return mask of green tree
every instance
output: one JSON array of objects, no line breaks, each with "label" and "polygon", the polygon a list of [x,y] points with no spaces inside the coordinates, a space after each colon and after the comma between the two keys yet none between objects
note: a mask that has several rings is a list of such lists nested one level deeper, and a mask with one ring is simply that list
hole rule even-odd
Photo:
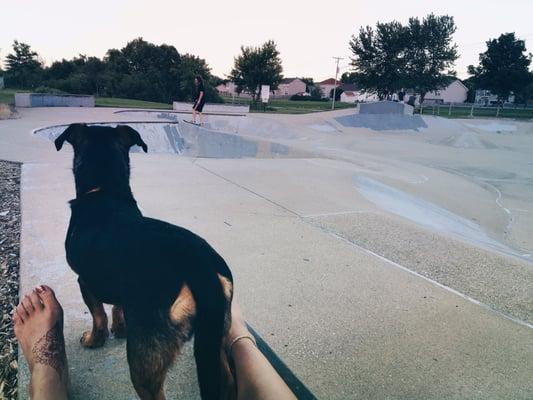
[{"label": "green tree", "polygon": [[469,74],[473,77],[477,88],[490,90],[494,94],[498,96],[498,101],[503,101],[508,98],[511,93],[519,93],[527,87],[531,81],[531,75],[529,71],[529,67],[531,63],[531,54],[527,54],[524,41],[516,38],[514,33],[507,33],[500,35],[499,39],[492,39],[486,42],[487,46],[487,50],[479,55],[479,66],[469,65],[468,70]]},{"label": "green tree", "polygon": [[205,97],[207,102],[221,102],[222,100],[215,89],[216,86],[220,83],[220,79],[213,76],[210,68],[205,60],[190,54],[186,54],[181,57],[181,62],[179,70],[177,85],[179,89],[179,99],[189,101],[193,101],[196,94],[196,87],[194,81],[195,76],[200,75],[203,80],[205,92]]},{"label": "green tree", "polygon": [[38,84],[42,69],[41,63],[38,59],[38,54],[32,50],[28,44],[15,40],[13,44],[13,53],[8,54],[5,61],[6,69],[6,84],[13,87],[24,88],[30,88],[34,87]]},{"label": "green tree", "polygon": [[405,85],[406,49],[408,45],[408,30],[397,21],[386,23],[377,23],[375,31],[372,27],[361,28],[357,36],[353,35],[349,44],[353,55],[351,62],[354,70],[351,76],[354,80],[363,90],[377,94],[381,99],[398,91]]},{"label": "green tree", "polygon": [[421,102],[423,102],[425,95],[429,92],[444,88],[455,78],[455,72],[450,69],[458,58],[457,47],[453,42],[452,37],[456,30],[453,17],[447,16],[437,16],[430,14],[421,21],[417,18],[410,18],[407,27],[408,37],[407,46],[405,50],[406,64],[405,75],[405,85],[420,94]]},{"label": "green tree", "polygon": [[356,73],[352,72],[344,72],[341,76],[341,82],[347,84],[351,84],[356,83],[356,79],[357,77]]},{"label": "green tree", "polygon": [[255,101],[259,100],[261,93],[261,85],[270,85],[271,90],[276,90],[282,79],[282,65],[279,52],[274,41],[271,40],[266,42],[261,46],[257,47],[248,46],[248,47],[241,46],[241,54],[234,59],[234,67],[228,77],[236,84],[239,93],[245,90],[250,93]]}]

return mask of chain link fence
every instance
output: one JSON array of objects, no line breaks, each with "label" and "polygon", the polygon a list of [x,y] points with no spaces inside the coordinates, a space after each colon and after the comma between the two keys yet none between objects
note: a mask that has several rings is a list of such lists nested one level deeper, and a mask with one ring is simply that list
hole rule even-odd
[{"label": "chain link fence", "polygon": [[414,112],[423,115],[432,115],[453,118],[481,118],[485,117],[498,118],[514,118],[529,119],[533,118],[533,104],[523,105],[485,106],[484,105],[469,103],[452,103],[448,104],[424,104],[416,106]]}]

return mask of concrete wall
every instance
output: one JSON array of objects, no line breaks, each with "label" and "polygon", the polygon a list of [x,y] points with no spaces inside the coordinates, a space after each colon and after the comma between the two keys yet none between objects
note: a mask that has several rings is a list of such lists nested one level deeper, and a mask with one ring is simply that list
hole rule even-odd
[{"label": "concrete wall", "polygon": [[18,107],[95,107],[95,100],[94,96],[82,95],[57,95],[47,94],[25,93],[15,93],[15,105]]},{"label": "concrete wall", "polygon": [[409,105],[405,104],[401,102],[385,101],[378,101],[380,102],[368,103],[361,103],[359,106],[359,114],[380,114],[409,115],[413,115],[413,107]]},{"label": "concrete wall", "polygon": [[[209,114],[211,113],[216,114],[245,114],[249,113],[249,105],[237,105],[215,104],[206,104],[203,109],[203,112]],[[173,110],[177,111],[186,112],[192,112],[192,103],[177,102],[173,102]]]}]

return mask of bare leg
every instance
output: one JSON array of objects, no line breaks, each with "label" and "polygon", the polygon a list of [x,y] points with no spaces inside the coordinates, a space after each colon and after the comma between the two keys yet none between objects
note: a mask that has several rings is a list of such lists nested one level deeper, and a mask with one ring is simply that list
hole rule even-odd
[{"label": "bare leg", "polygon": [[199,117],[200,121],[200,125],[203,125],[204,123],[204,116],[203,112],[201,112],[199,113],[200,119]]},{"label": "bare leg", "polygon": [[30,395],[33,400],[60,400],[67,399],[68,370],[64,344],[63,329],[63,311],[52,290],[45,285],[35,289],[30,295],[25,295],[13,314],[14,329],[15,333],[29,366],[31,375],[30,386]]},{"label": "bare leg", "polygon": [[80,340],[83,347],[90,348],[95,348],[102,347],[109,335],[107,315],[102,304],[79,279],[78,280],[84,302],[88,306],[93,318],[93,326],[91,331],[84,332]]},{"label": "bare leg", "polygon": [[[240,400],[248,399],[273,400],[297,399],[287,386],[268,361],[251,340],[244,338],[235,342],[231,348],[231,356],[235,365],[237,384],[237,398]],[[231,328],[224,340],[226,347],[230,346],[234,339],[243,335],[251,335],[246,327],[244,319],[241,313],[240,307],[233,300],[232,307],[232,317]]]},{"label": "bare leg", "polygon": [[197,113],[195,109],[193,107],[192,114],[192,122],[195,123],[196,123],[196,115]]}]

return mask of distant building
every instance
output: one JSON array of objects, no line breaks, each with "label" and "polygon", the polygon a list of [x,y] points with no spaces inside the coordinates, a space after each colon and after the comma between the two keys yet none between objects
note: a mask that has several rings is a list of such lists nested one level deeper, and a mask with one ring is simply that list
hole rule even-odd
[{"label": "distant building", "polygon": [[302,79],[296,78],[286,78],[281,81],[276,90],[272,91],[272,97],[279,98],[288,98],[292,96],[292,95],[304,93],[306,92],[306,83],[301,80]]},{"label": "distant building", "polygon": [[[301,79],[297,78],[284,78],[278,86],[278,89],[271,91],[272,97],[277,98],[288,98],[295,94],[300,94],[306,92],[306,84]],[[251,97],[250,93],[244,91],[239,94],[237,92],[237,85],[233,82],[229,81],[229,82],[218,85],[216,89],[218,93],[224,96],[249,98]]]},{"label": "distant building", "polygon": [[219,84],[221,85],[216,86],[216,89],[220,95],[232,97],[251,98],[251,96],[248,92],[244,91],[240,93],[237,93],[236,89],[236,85],[234,82],[228,81],[230,82]]},{"label": "distant building", "polygon": [[336,87],[339,87],[341,81],[337,81],[337,85],[335,85],[335,80],[334,78],[330,78],[316,84],[316,86],[320,89],[323,98],[330,98],[330,94],[332,89]]},{"label": "distant building", "polygon": [[341,84],[338,89],[342,89],[344,91],[341,93],[340,100],[342,102],[348,103],[365,102],[369,102],[378,101],[379,99],[376,94],[368,93],[363,92],[356,84]]},{"label": "distant building", "polygon": [[[476,104],[491,105],[497,104],[498,102],[498,96],[494,94],[493,94],[488,90],[482,89],[478,89],[480,90],[476,90],[475,96],[475,100],[474,100]],[[510,94],[504,103],[513,103],[515,102],[515,98],[514,94]]]},{"label": "distant building", "polygon": [[460,80],[456,79],[450,83],[447,87],[439,90],[427,93],[424,99],[424,102],[433,103],[464,103],[467,99],[468,89]]},{"label": "distant building", "polygon": [[340,102],[347,103],[356,103],[357,101],[357,97],[356,92],[350,91],[343,91],[340,96]]}]

